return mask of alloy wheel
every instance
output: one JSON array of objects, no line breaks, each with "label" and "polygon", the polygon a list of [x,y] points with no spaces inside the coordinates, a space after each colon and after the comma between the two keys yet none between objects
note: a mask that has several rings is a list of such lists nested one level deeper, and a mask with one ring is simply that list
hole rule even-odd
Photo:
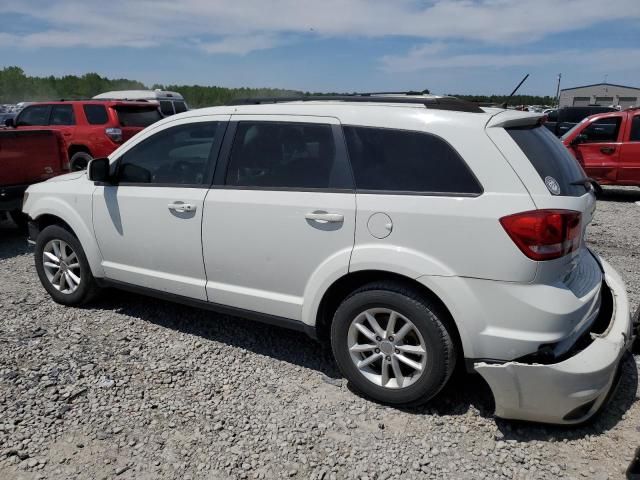
[{"label": "alloy wheel", "polygon": [[46,277],[54,288],[64,294],[71,294],[76,291],[81,282],[81,274],[79,261],[75,252],[71,246],[63,240],[57,239],[52,239],[44,247],[42,260]]}]

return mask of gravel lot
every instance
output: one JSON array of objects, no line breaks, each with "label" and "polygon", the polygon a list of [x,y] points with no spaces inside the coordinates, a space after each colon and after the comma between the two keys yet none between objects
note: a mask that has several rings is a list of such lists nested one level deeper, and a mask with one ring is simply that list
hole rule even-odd
[{"label": "gravel lot", "polygon": [[[37,279],[31,253],[20,234],[6,222],[0,225],[0,479],[65,478],[107,479],[338,478],[621,478],[640,441],[640,410],[638,380],[640,356],[627,357],[620,386],[605,411],[586,427],[564,428],[504,421],[492,417],[492,395],[479,376],[460,373],[439,397],[424,408],[405,410],[383,407],[354,395],[337,371],[329,352],[303,335],[241,319],[227,317],[113,290],[88,308],[66,308],[51,302]],[[599,206],[588,240],[625,278],[634,309],[640,300],[640,204],[640,189],[608,189]]]}]

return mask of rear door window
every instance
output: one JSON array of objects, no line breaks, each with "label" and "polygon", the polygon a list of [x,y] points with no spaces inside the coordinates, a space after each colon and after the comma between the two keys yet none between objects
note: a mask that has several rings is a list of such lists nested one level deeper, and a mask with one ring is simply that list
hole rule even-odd
[{"label": "rear door window", "polygon": [[94,125],[105,125],[108,121],[108,117],[105,105],[96,105],[88,104],[83,106],[86,117],[89,124]]},{"label": "rear door window", "polygon": [[60,126],[69,125],[74,125],[75,121],[73,109],[72,105],[54,105],[52,109],[50,121],[50,125],[56,125]]},{"label": "rear door window", "polygon": [[549,178],[556,181],[560,188],[560,196],[581,196],[585,194],[587,188],[581,183],[575,186],[571,183],[581,181],[586,175],[577,161],[563,144],[547,129],[540,126],[534,127],[523,127],[507,128],[506,130],[527,157],[543,181],[548,185]]},{"label": "rear door window", "polygon": [[637,115],[633,117],[632,124],[631,128],[630,141],[639,141],[640,143],[640,115]]},{"label": "rear door window", "polygon": [[449,144],[439,137],[422,132],[366,127],[345,126],[344,130],[350,159],[358,191],[378,191],[425,194],[466,195],[479,195],[483,191],[481,186],[462,158]]},{"label": "rear door window", "polygon": [[51,109],[51,105],[33,105],[25,108],[19,115],[17,121],[17,126],[44,126],[49,124],[49,117]]},{"label": "rear door window", "polygon": [[146,127],[162,119],[162,117],[156,107],[147,109],[124,106],[115,107],[121,127]]},{"label": "rear door window", "polygon": [[332,126],[327,124],[275,122],[262,122],[240,121],[237,128],[225,181],[228,186],[249,187],[260,189],[352,189],[351,176],[345,160],[336,147],[334,131]]},{"label": "rear door window", "polygon": [[164,116],[169,116],[174,114],[175,113],[173,107],[173,105],[171,101],[161,101],[159,102],[160,106],[160,110]]},{"label": "rear door window", "polygon": [[618,136],[622,118],[619,116],[616,117],[608,117],[599,119],[593,122],[582,131],[581,134],[586,136],[585,142],[595,143],[596,142],[617,142]]}]

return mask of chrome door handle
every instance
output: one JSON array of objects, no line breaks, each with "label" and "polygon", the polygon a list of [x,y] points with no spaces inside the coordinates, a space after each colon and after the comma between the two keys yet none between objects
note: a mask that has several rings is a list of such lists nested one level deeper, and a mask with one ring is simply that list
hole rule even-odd
[{"label": "chrome door handle", "polygon": [[168,209],[181,213],[188,212],[192,212],[196,210],[196,206],[192,204],[184,203],[180,202],[176,202],[168,205]]},{"label": "chrome door handle", "polygon": [[336,223],[344,221],[344,215],[336,213],[331,213],[319,211],[316,211],[305,214],[305,219],[309,220],[321,222]]}]

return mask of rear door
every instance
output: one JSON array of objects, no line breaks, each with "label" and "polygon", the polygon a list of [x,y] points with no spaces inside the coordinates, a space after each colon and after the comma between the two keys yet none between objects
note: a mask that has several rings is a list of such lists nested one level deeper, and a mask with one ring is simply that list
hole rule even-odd
[{"label": "rear door", "polygon": [[315,290],[321,286],[314,283],[317,279],[337,278],[347,273],[354,241],[356,200],[338,120],[330,117],[259,115],[237,115],[232,117],[222,151],[228,162],[216,171],[215,187],[207,194],[202,227],[204,257],[207,276],[208,301],[295,320],[301,320],[305,289]]},{"label": "rear door", "polygon": [[600,117],[586,122],[579,134],[586,136],[585,140],[580,143],[570,146],[574,151],[576,157],[583,167],[588,175],[602,183],[615,183],[618,173],[622,132],[620,127],[623,119],[621,114],[612,114],[604,117]]},{"label": "rear door", "polygon": [[66,145],[73,143],[76,120],[74,112],[74,108],[72,104],[54,104],[51,108],[49,123],[50,128],[57,130],[62,134]]},{"label": "rear door", "polygon": [[628,114],[627,121],[627,125],[625,131],[625,139],[620,148],[620,155],[619,159],[620,163],[618,179],[621,183],[627,183],[636,185],[640,185],[640,110],[635,110]]}]

